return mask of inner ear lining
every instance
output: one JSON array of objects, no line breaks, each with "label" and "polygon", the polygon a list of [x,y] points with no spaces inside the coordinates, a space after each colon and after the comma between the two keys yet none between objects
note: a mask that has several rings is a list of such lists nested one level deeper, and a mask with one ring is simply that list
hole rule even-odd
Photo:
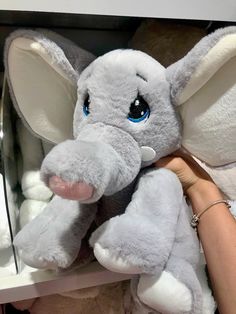
[{"label": "inner ear lining", "polygon": [[197,67],[193,73],[190,79],[184,88],[184,90],[180,96],[178,96],[178,104],[182,104],[190,98],[199,90],[206,84],[208,80],[229,61],[236,56],[236,33],[232,33],[234,34],[229,34],[219,40],[207,53],[200,61]]},{"label": "inner ear lining", "polygon": [[147,79],[142,76],[141,74],[137,73],[136,72],[136,76],[140,78],[146,82],[147,82]]}]

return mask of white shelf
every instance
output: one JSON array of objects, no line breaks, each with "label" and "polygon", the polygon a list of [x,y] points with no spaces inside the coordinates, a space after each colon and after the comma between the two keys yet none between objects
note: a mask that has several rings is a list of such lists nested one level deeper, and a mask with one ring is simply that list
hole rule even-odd
[{"label": "white shelf", "polygon": [[67,13],[90,14],[109,15],[128,16],[150,17],[169,18],[187,19],[208,20],[236,21],[236,0],[207,0],[209,1],[201,0],[176,0],[145,0],[147,1],[139,0],[119,0],[121,1],[113,0],[60,0],[54,1],[42,0],[38,1],[26,0],[16,0],[12,1],[6,0],[0,0],[0,10],[38,11],[41,12],[56,12]]},{"label": "white shelf", "polygon": [[16,275],[0,278],[0,304],[22,300],[47,295],[69,291],[115,282],[126,280],[131,278],[131,275],[115,273],[108,271],[95,262],[83,268],[66,273],[58,274],[48,271],[41,271],[37,270],[32,272],[26,272]]}]

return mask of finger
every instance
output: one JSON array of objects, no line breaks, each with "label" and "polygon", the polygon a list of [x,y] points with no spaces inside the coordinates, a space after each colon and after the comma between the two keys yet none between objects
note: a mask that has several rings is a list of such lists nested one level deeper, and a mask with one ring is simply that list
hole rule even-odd
[{"label": "finger", "polygon": [[162,158],[157,161],[156,161],[155,165],[159,167],[165,167],[169,165],[167,164],[170,164],[174,157],[170,156]]}]

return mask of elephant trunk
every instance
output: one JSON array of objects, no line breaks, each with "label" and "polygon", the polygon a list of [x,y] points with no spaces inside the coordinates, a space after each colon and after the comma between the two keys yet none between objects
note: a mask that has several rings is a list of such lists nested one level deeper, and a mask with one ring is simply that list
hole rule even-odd
[{"label": "elephant trunk", "polygon": [[131,135],[116,127],[99,123],[84,126],[76,140],[68,140],[54,147],[44,160],[41,169],[42,177],[46,183],[57,194],[66,198],[79,200],[85,203],[89,203],[97,201],[103,195],[111,195],[123,189],[133,181],[139,172],[141,165],[141,153],[138,144]]}]

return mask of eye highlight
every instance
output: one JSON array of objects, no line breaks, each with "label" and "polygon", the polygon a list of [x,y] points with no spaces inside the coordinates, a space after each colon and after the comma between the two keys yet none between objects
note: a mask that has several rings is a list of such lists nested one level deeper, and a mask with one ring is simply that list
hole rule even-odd
[{"label": "eye highlight", "polygon": [[128,120],[134,123],[138,123],[140,122],[148,119],[150,115],[150,110],[149,106],[142,96],[138,95],[136,99],[132,102],[130,106],[130,110],[128,114]]},{"label": "eye highlight", "polygon": [[89,109],[90,103],[89,95],[87,95],[87,97],[85,99],[83,107],[83,112],[85,116],[88,116],[90,113]]}]

